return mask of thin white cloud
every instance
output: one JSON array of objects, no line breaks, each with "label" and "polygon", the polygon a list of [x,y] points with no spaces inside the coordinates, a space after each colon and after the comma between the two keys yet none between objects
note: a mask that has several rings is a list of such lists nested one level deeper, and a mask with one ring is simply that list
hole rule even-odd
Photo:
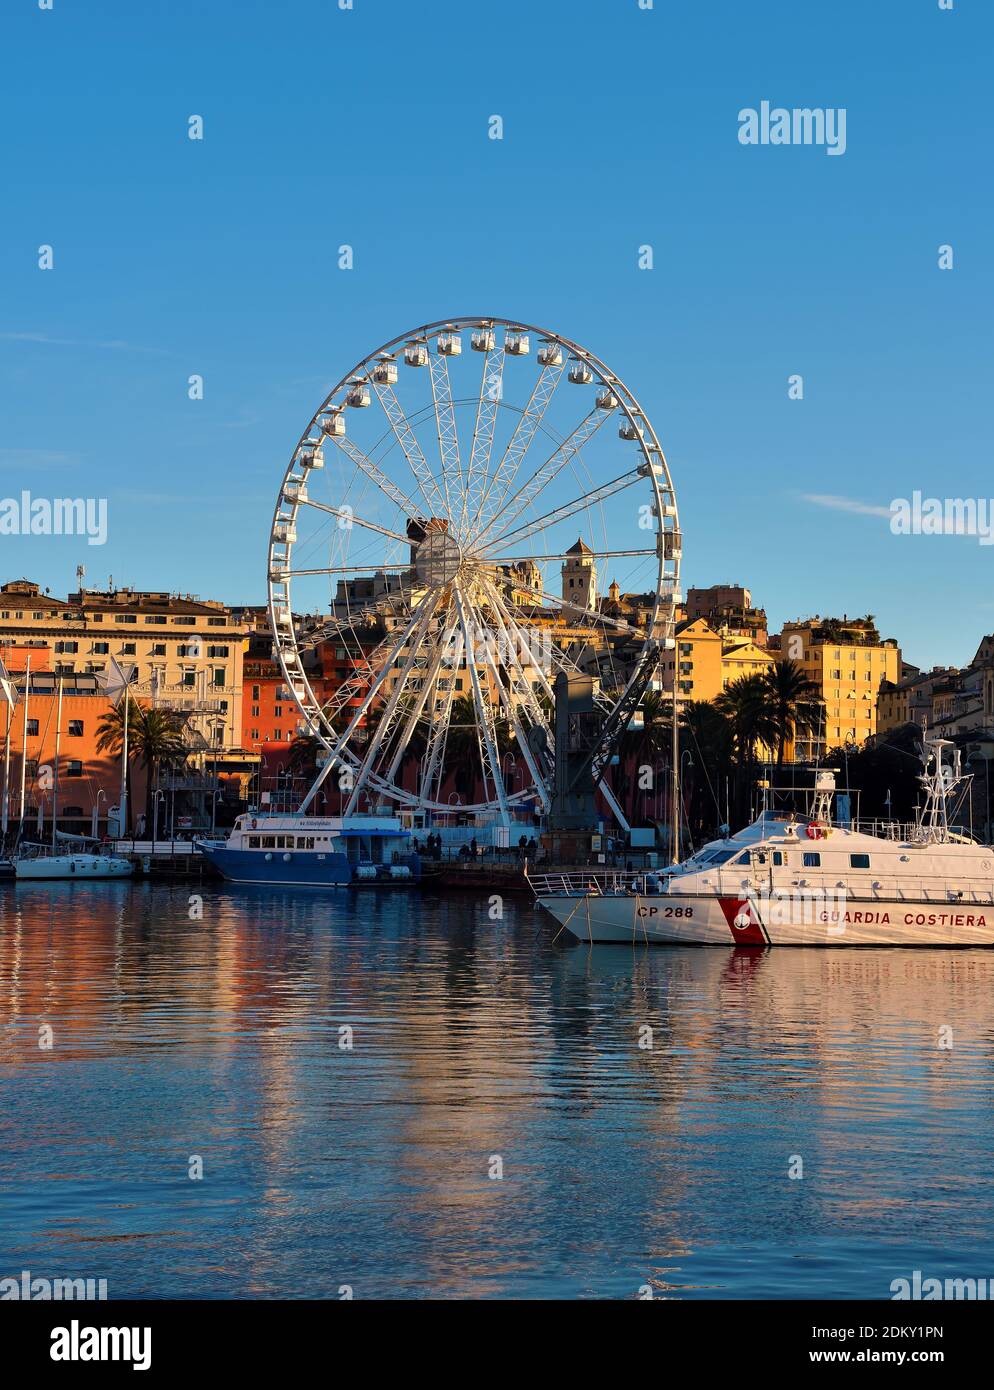
[{"label": "thin white cloud", "polygon": [[39,448],[0,448],[0,467],[5,469],[18,468],[28,469],[52,467],[61,467],[78,464],[80,460],[79,455],[62,451]]},{"label": "thin white cloud", "polygon": [[39,332],[0,332],[0,341],[17,342],[57,347],[78,348],[89,350],[105,350],[157,355],[170,355],[163,349],[138,345],[122,340],[80,340],[61,338]]},{"label": "thin white cloud", "polygon": [[857,500],[837,495],[817,494],[803,494],[803,500],[813,505],[829,509],[842,511],[856,514],[880,517],[890,519],[892,515],[891,507],[875,505],[861,502]]}]

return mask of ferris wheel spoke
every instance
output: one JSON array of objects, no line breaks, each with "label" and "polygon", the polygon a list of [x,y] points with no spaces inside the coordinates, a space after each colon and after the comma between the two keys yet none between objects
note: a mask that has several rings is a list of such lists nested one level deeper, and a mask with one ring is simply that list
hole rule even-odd
[{"label": "ferris wheel spoke", "polygon": [[533,389],[523,413],[516,425],[511,438],[486,489],[474,519],[472,537],[478,536],[499,513],[565,370],[565,360],[561,352],[551,352]]},{"label": "ferris wheel spoke", "polygon": [[389,729],[408,679],[422,655],[421,646],[430,620],[439,600],[439,593],[430,593],[423,605],[418,621],[411,631],[408,654],[400,670],[383,712],[363,757],[344,814],[348,816],[354,814],[361,793],[377,759],[378,750]]},{"label": "ferris wheel spoke", "polygon": [[[420,490],[429,516],[444,508],[444,500],[416,436],[398,399],[392,383],[381,373],[385,379],[378,380],[378,373],[374,370],[371,377],[374,390]],[[409,516],[414,519],[421,509],[412,504]]]},{"label": "ferris wheel spoke", "polygon": [[429,593],[417,607],[390,652],[379,674],[374,678],[342,735],[336,739],[334,755],[326,761],[299,808],[301,813],[305,811],[346,748],[373,700],[391,672],[394,663],[411,635],[424,619],[424,611],[432,598],[437,603],[437,595]]},{"label": "ferris wheel spoke", "polygon": [[445,514],[450,520],[450,527],[454,530],[454,523],[464,497],[464,484],[447,357],[440,352],[428,357],[442,470],[442,482],[447,509]]},{"label": "ferris wheel spoke", "polygon": [[347,525],[342,529],[350,529],[353,524],[378,533],[405,545],[410,545],[410,538],[377,523],[366,520],[355,514],[348,506],[337,508],[308,497],[300,499],[302,505],[306,505],[324,513],[336,517],[340,522],[344,521]]},{"label": "ferris wheel spoke", "polygon": [[487,348],[484,358],[480,396],[478,404],[466,484],[462,500],[460,534],[465,538],[469,529],[470,513],[474,520],[482,503],[488,478],[495,426],[503,391],[503,375],[505,363],[505,345]]},{"label": "ferris wheel spoke", "polygon": [[[574,430],[527,481],[511,497],[502,520],[512,524],[586,445],[611,416],[611,412],[596,405]],[[478,535],[478,539],[484,539],[497,522],[495,517]]]},{"label": "ferris wheel spoke", "polygon": [[441,664],[448,651],[458,623],[458,618],[450,602],[448,620],[434,651],[421,689],[405,723],[401,737],[398,741],[387,775],[388,780],[392,782],[396,779],[405,752],[423,715],[426,704],[431,695],[433,712]]},{"label": "ferris wheel spoke", "polygon": [[[502,680],[489,643],[483,643],[484,658],[492,681],[507,714],[509,722],[514,730],[519,750],[530,772],[544,810],[548,811],[551,805],[551,796],[543,774],[540,770],[519,717],[513,693],[507,690]],[[498,754],[496,777],[503,788],[503,781]],[[482,627],[482,620],[474,607],[475,620]],[[508,656],[514,651],[508,643]]]},{"label": "ferris wheel spoke", "polygon": [[[560,553],[540,553],[499,557],[487,557],[486,564],[488,568],[496,566],[509,566],[524,561],[537,563],[563,561],[575,558],[575,553],[562,552]],[[589,550],[590,557],[597,559],[607,559],[637,557],[658,557],[658,550],[642,548],[626,550]]]},{"label": "ferris wheel spoke", "polygon": [[329,619],[313,629],[302,633],[298,636],[298,652],[306,652],[312,650],[322,642],[337,636],[345,636],[375,619],[390,614],[397,616],[398,601],[409,601],[409,593],[405,591],[394,591],[382,599],[363,605],[340,617]]},{"label": "ferris wheel spoke", "polygon": [[[534,722],[542,725],[550,738],[552,733],[522,662],[523,656],[528,665],[528,671],[533,671],[548,698],[554,700],[554,692],[540,660],[533,651],[534,643],[522,630],[494,584],[487,582],[487,595],[512,662],[521,681],[524,695]],[[547,643],[543,640],[543,655],[551,655],[551,640]]]},{"label": "ferris wheel spoke", "polygon": [[351,700],[361,693],[370,680],[375,664],[381,657],[385,658],[390,646],[390,640],[386,639],[370,652],[361,666],[354,662],[354,674],[346,679],[327,702],[321,706],[321,712],[328,721],[337,715]]},{"label": "ferris wheel spoke", "polygon": [[367,477],[409,517],[416,516],[420,508],[398,487],[387,476],[371,459],[348,438],[343,436],[335,436],[334,443],[354,464]]},{"label": "ferris wheel spoke", "polygon": [[582,496],[512,530],[502,531],[486,543],[484,550],[488,552],[498,545],[513,545],[533,534],[592,507],[618,492],[639,482],[642,476],[636,468]]},{"label": "ferris wheel spoke", "polygon": [[471,638],[463,599],[458,586],[453,586],[453,596],[458,612],[467,654],[467,664],[477,715],[484,788],[484,795],[487,795],[486,786],[488,774],[495,792],[505,826],[510,827],[510,814],[498,755],[492,703],[485,699],[481,687],[474,643]]}]

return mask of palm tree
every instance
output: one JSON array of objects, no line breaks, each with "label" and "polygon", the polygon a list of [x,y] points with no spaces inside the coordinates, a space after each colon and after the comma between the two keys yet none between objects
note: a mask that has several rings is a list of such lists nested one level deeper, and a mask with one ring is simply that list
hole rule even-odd
[{"label": "palm tree", "polygon": [[735,757],[740,766],[749,767],[757,761],[757,750],[760,745],[773,746],[776,735],[769,709],[767,684],[764,676],[757,673],[739,677],[729,683],[714,702],[715,708],[729,720]]},{"label": "palm tree", "polygon": [[730,720],[710,701],[688,701],[681,713],[681,732],[695,769],[691,782],[689,818],[692,829],[699,831],[718,826],[724,819],[721,796],[731,772],[733,741]]},{"label": "palm tree", "polygon": [[805,675],[800,666],[794,660],[784,659],[775,662],[763,674],[767,700],[767,709],[776,748],[776,765],[778,773],[782,770],[788,744],[793,743],[798,733],[818,729],[821,701],[819,687]]},{"label": "palm tree", "polygon": [[127,704],[129,761],[125,770],[128,808],[131,806],[130,784],[130,762],[132,757],[138,757],[146,771],[146,825],[153,824],[156,785],[160,769],[181,767],[190,752],[184,736],[185,718],[177,711],[144,705],[128,695],[118,705],[105,713],[98,728],[97,751],[120,754],[124,743],[125,700]]}]

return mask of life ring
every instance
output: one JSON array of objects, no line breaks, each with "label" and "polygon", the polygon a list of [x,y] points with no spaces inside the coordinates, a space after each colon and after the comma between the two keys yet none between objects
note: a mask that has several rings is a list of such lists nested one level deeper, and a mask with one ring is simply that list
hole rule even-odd
[{"label": "life ring", "polygon": [[258,824],[257,820],[253,818],[251,821],[251,829],[255,830]]},{"label": "life ring", "polygon": [[828,832],[828,828],[819,822],[811,821],[806,828],[806,834],[808,838],[814,840],[827,838]]}]

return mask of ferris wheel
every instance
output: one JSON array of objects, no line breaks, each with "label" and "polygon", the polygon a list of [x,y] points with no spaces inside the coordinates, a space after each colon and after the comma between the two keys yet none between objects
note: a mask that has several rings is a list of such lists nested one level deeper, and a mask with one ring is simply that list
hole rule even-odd
[{"label": "ferris wheel", "polygon": [[327,395],[296,445],[280,486],[268,547],[268,595],[275,658],[302,717],[301,729],[323,748],[323,766],[300,808],[305,810],[329,776],[344,815],[375,808],[492,815],[508,823],[516,810],[549,811],[555,786],[554,698],[557,676],[587,676],[601,720],[602,736],[594,757],[595,777],[603,775],[613,739],[627,724],[664,650],[673,646],[682,542],[672,477],[653,427],[626,385],[594,353],[556,333],[502,318],[465,317],[420,326],[366,355]]}]

